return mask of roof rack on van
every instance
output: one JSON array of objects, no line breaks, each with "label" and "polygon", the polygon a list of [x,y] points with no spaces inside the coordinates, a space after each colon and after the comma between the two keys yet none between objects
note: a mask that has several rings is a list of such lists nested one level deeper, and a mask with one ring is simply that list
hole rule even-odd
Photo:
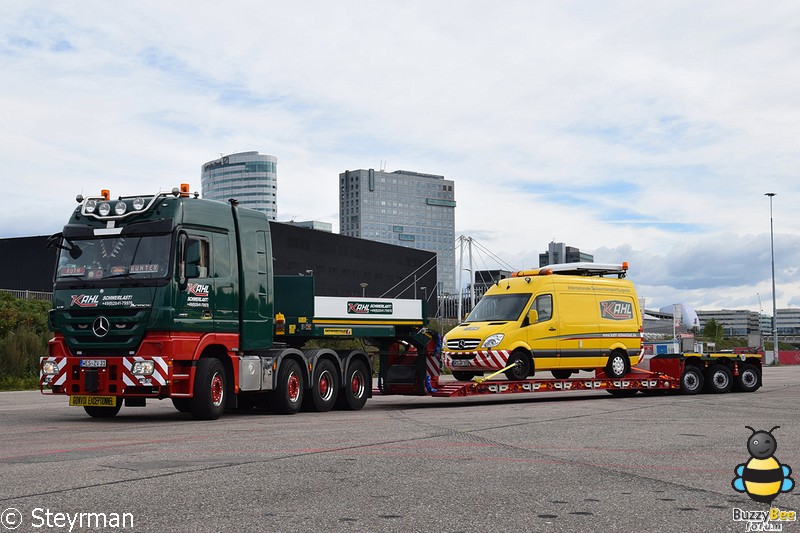
[{"label": "roof rack on van", "polygon": [[628,268],[628,263],[614,264],[579,262],[577,263],[569,263],[549,265],[536,269],[516,272],[512,273],[512,277],[519,277],[556,274],[563,275],[598,276],[617,275],[620,279],[626,276]]}]

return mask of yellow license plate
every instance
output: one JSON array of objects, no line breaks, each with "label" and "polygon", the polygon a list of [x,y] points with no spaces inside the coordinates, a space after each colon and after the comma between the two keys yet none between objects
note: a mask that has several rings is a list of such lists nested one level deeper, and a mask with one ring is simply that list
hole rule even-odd
[{"label": "yellow license plate", "polygon": [[116,407],[117,396],[100,396],[79,395],[75,396],[70,396],[69,406],[87,406],[110,407]]}]

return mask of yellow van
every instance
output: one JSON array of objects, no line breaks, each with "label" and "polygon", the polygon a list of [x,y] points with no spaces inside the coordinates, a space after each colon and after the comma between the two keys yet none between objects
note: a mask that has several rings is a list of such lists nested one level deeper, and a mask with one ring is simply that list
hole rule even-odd
[{"label": "yellow van", "polygon": [[550,371],[556,379],[565,379],[578,370],[602,369],[609,378],[620,378],[642,359],[642,316],[633,283],[625,278],[628,264],[614,265],[587,263],[568,263],[514,273],[511,278],[500,280],[490,287],[466,319],[444,336],[443,361],[457,379],[466,381],[486,372],[496,372],[512,364],[516,365],[504,372],[509,380],[523,380],[539,371]]}]

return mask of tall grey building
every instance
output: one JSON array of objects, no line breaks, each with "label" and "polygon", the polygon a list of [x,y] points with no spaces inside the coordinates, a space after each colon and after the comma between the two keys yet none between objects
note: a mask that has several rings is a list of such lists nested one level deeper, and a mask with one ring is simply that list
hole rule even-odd
[{"label": "tall grey building", "polygon": [[564,243],[551,242],[548,246],[548,251],[539,255],[539,267],[557,264],[583,262],[594,262],[594,257],[590,254],[582,252],[577,248],[565,245]]},{"label": "tall grey building", "polygon": [[[455,259],[455,217],[454,182],[441,176],[400,170],[392,172],[359,169],[340,173],[340,234],[424,250],[437,252],[437,295],[456,292]],[[426,287],[428,296],[433,296],[433,287]]]},{"label": "tall grey building", "polygon": [[269,155],[261,155],[256,150],[226,155],[202,165],[201,182],[202,194],[204,198],[226,202],[230,198],[236,198],[241,206],[264,212],[270,220],[276,220],[277,208],[277,157]]}]

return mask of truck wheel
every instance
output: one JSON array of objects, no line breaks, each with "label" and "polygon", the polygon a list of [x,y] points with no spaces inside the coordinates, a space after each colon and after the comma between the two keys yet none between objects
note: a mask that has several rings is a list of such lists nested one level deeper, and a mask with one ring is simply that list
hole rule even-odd
[{"label": "truck wheel", "polygon": [[731,371],[726,366],[719,364],[714,364],[707,369],[705,377],[705,386],[707,391],[716,394],[729,392],[733,385],[733,377]]},{"label": "truck wheel", "polygon": [[183,413],[187,413],[191,411],[191,398],[171,398],[173,405],[178,411]]},{"label": "truck wheel", "polygon": [[220,417],[224,411],[226,400],[226,377],[223,365],[220,360],[212,358],[201,358],[197,363],[194,384],[194,394],[191,400],[191,413],[194,418],[200,420],[214,420]]},{"label": "truck wheel", "polygon": [[455,379],[459,381],[470,381],[478,374],[474,372],[462,371],[453,371],[452,374]]},{"label": "truck wheel", "polygon": [[328,360],[320,360],[317,363],[314,373],[312,384],[308,394],[304,400],[304,408],[318,412],[327,412],[333,407],[336,401],[339,389],[339,385],[337,377],[338,373],[332,362]]},{"label": "truck wheel", "polygon": [[366,402],[368,397],[368,387],[371,387],[371,376],[369,376],[367,368],[363,361],[359,360],[355,360],[350,363],[344,382],[337,399],[336,406],[341,409],[352,410],[358,410],[362,409]]},{"label": "truck wheel", "polygon": [[86,406],[84,408],[85,412],[90,416],[94,418],[111,418],[115,416],[120,410],[122,406],[122,399],[117,397],[117,405],[114,407]]},{"label": "truck wheel", "polygon": [[739,375],[734,378],[733,389],[738,392],[752,392],[758,389],[761,384],[761,376],[756,366],[749,364],[743,364],[739,366]]},{"label": "truck wheel", "polygon": [[551,373],[555,379],[566,379],[570,378],[574,371],[570,370],[559,369],[555,370],[552,370]]},{"label": "truck wheel", "polygon": [[302,370],[299,364],[294,359],[284,359],[279,370],[277,387],[274,393],[272,405],[275,412],[279,414],[296,414],[302,406],[304,391],[304,387]]},{"label": "truck wheel", "polygon": [[504,373],[508,380],[517,381],[526,379],[532,372],[530,359],[524,354],[520,352],[513,352],[508,360],[508,365],[514,364],[515,366],[511,368]]},{"label": "truck wheel", "polygon": [[618,350],[611,353],[604,371],[607,377],[614,379],[619,379],[628,373],[628,369],[629,361],[624,353]]},{"label": "truck wheel", "polygon": [[696,366],[686,365],[684,369],[681,379],[680,391],[684,394],[697,394],[702,390],[704,381],[702,372]]}]

